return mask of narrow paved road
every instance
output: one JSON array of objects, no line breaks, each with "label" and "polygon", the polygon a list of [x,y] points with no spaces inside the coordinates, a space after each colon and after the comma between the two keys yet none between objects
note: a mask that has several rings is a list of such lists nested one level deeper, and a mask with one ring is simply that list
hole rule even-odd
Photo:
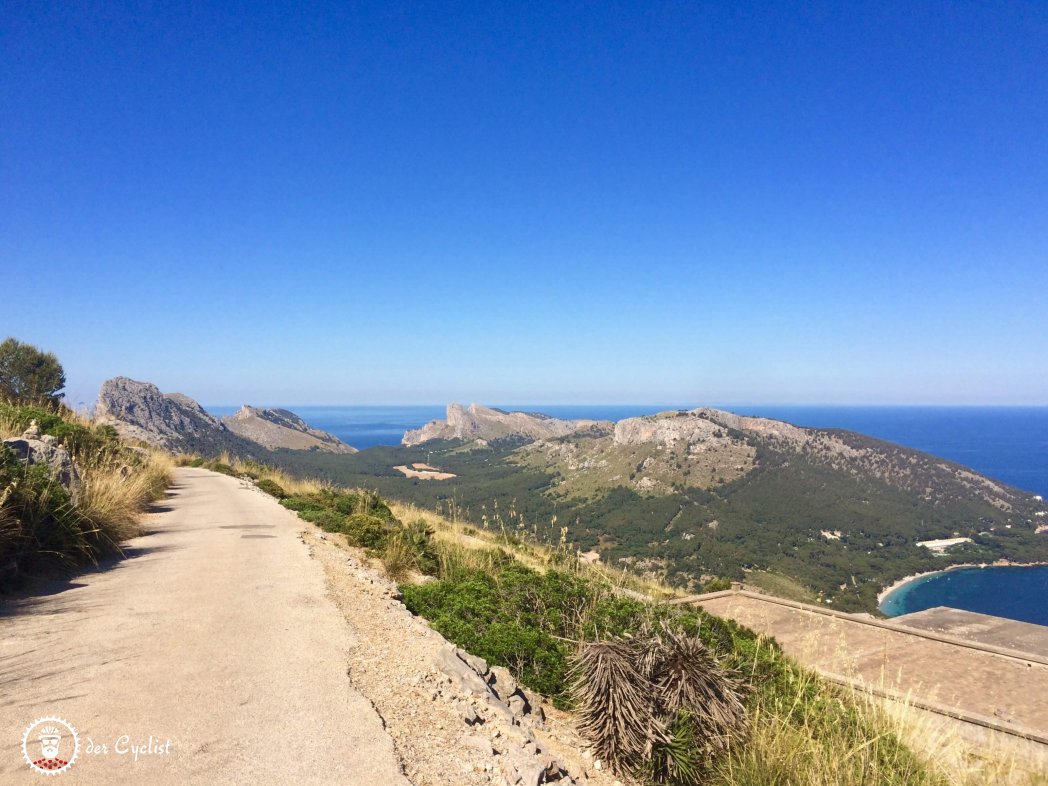
[{"label": "narrow paved road", "polygon": [[[39,783],[44,776],[30,770],[22,758],[21,735],[32,720],[47,715],[62,717],[77,729],[81,745],[78,758],[58,782],[73,784],[344,784],[409,786],[400,774],[392,743],[372,705],[350,687],[345,670],[354,634],[326,594],[323,573],[298,538],[303,523],[266,496],[234,479],[197,469],[179,469],[167,501],[146,519],[146,535],[131,542],[128,559],[43,590],[48,594],[0,605],[0,784]],[[40,742],[30,739],[30,753],[38,757]],[[170,752],[148,753],[151,736],[156,747]]]}]

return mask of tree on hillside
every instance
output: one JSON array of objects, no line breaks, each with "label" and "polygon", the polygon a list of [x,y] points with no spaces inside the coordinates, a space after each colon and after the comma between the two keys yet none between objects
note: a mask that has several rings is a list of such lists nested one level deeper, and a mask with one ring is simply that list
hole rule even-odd
[{"label": "tree on hillside", "polygon": [[22,403],[58,403],[64,395],[60,392],[66,383],[64,370],[54,353],[41,351],[31,344],[23,343],[13,338],[8,338],[0,344],[0,398]]}]

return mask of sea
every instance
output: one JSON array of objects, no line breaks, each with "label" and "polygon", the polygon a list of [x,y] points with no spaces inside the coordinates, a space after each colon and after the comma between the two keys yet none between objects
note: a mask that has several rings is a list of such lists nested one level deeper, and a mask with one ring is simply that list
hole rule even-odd
[{"label": "sea", "polygon": [[1021,567],[1009,566],[1005,567],[965,568],[927,575],[906,583],[886,597],[880,607],[885,614],[892,617],[940,606],[945,606],[1048,626],[1048,566]]},{"label": "sea", "polygon": [[[775,418],[801,426],[848,429],[950,459],[1007,484],[1048,498],[1048,407],[901,407],[734,405],[713,405],[739,414]],[[887,597],[881,608],[889,617],[937,606],[947,606],[1048,625],[1048,568],[1005,567],[951,571],[911,581]],[[382,406],[298,406],[278,405],[295,412],[314,427],[331,433],[358,449],[399,444],[404,432],[444,416],[444,405]],[[557,418],[615,420],[673,409],[689,409],[698,405],[579,405],[505,404],[493,406],[512,411],[540,412]],[[206,408],[215,415],[231,415],[238,407],[216,406]]]}]

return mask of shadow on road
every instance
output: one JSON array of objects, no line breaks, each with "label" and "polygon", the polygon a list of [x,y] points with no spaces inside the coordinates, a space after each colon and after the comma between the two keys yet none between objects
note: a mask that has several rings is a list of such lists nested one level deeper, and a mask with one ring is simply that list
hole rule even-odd
[{"label": "shadow on road", "polygon": [[57,596],[88,586],[84,579],[92,575],[110,571],[126,566],[136,560],[173,550],[172,546],[134,546],[123,548],[122,553],[105,558],[96,565],[79,567],[72,573],[42,577],[32,581],[30,586],[4,597],[0,597],[0,619],[28,612],[46,598]]}]

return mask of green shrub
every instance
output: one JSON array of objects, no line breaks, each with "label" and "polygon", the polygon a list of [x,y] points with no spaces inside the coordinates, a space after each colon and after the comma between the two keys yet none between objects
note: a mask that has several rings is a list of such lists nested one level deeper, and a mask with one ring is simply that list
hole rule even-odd
[{"label": "green shrub", "polygon": [[298,512],[301,518],[316,524],[326,531],[345,534],[350,545],[360,546],[381,553],[386,546],[392,533],[396,531],[398,523],[383,500],[371,492],[348,492],[333,490],[324,490],[314,493],[288,495],[281,499],[281,504],[291,510]]},{"label": "green shrub", "polygon": [[388,575],[395,580],[400,581],[407,577],[412,570],[427,575],[435,575],[439,569],[439,556],[432,542],[432,531],[423,519],[419,519],[414,522],[399,528],[394,528],[381,551],[380,557]]},{"label": "green shrub", "polygon": [[323,508],[308,508],[298,511],[300,517],[305,520],[317,525],[327,532],[344,532],[344,527],[345,517],[334,511]]},{"label": "green shrub", "polygon": [[9,423],[18,430],[25,430],[35,420],[42,434],[51,435],[74,454],[90,454],[99,453],[105,450],[117,450],[120,445],[118,436],[112,426],[101,426],[89,427],[70,419],[72,412],[59,404],[48,408],[41,406],[0,403],[0,419]]},{"label": "green shrub", "polygon": [[205,467],[210,470],[216,472],[230,476],[236,476],[237,474],[233,467],[225,463],[218,461],[212,461],[205,464]]},{"label": "green shrub", "polygon": [[768,690],[788,693],[792,681],[788,663],[774,643],[733,622],[710,615],[698,609],[656,604],[613,593],[607,586],[577,573],[552,569],[542,575],[505,555],[488,569],[457,568],[450,574],[441,569],[441,581],[401,587],[407,608],[429,620],[435,629],[463,648],[513,670],[524,685],[552,697],[559,706],[570,705],[566,677],[572,641],[592,641],[631,635],[644,625],[668,622],[687,635],[698,636],[723,663]]},{"label": "green shrub", "polygon": [[392,525],[384,520],[365,514],[357,514],[345,517],[342,530],[351,544],[370,549],[379,550],[384,547],[391,533]]},{"label": "green shrub", "polygon": [[894,734],[886,730],[855,698],[825,683],[784,656],[777,644],[732,621],[710,615],[699,609],[656,604],[614,594],[609,587],[593,577],[554,570],[541,574],[511,560],[493,560],[483,569],[469,569],[457,563],[435,583],[400,586],[408,609],[426,618],[446,639],[494,664],[508,667],[524,686],[551,697],[556,707],[573,707],[568,685],[569,661],[580,643],[633,636],[646,627],[668,624],[682,635],[697,637],[722,666],[737,674],[745,686],[747,713],[760,732],[760,741],[736,746],[711,766],[709,757],[695,757],[695,748],[684,739],[696,739],[696,718],[682,714],[669,727],[669,738],[658,744],[659,763],[647,776],[686,783],[700,771],[708,773],[711,785],[736,786],[772,783],[823,783],[827,780],[797,779],[784,743],[812,746],[806,756],[819,766],[828,766],[846,751],[857,763],[848,765],[856,777],[833,783],[878,784],[938,784]]},{"label": "green shrub", "polygon": [[705,584],[702,588],[702,592],[706,593],[710,593],[727,590],[730,590],[732,586],[732,580],[725,578],[714,578]]},{"label": "green shrub", "polygon": [[264,492],[278,499],[284,499],[287,495],[284,489],[274,481],[268,478],[264,478],[257,481],[257,487]]},{"label": "green shrub", "polygon": [[281,500],[281,504],[285,507],[293,511],[298,512],[309,510],[322,510],[327,508],[315,500],[312,495],[292,494]]},{"label": "green shrub", "polygon": [[464,572],[457,577],[423,585],[402,587],[406,607],[430,620],[436,630],[460,646],[497,664],[509,667],[526,686],[552,697],[563,706],[568,700],[566,681],[568,646],[561,638],[573,638],[579,634],[577,623],[593,599],[586,583],[575,575],[553,571],[542,574],[515,562],[499,566],[493,573],[477,570]]}]

